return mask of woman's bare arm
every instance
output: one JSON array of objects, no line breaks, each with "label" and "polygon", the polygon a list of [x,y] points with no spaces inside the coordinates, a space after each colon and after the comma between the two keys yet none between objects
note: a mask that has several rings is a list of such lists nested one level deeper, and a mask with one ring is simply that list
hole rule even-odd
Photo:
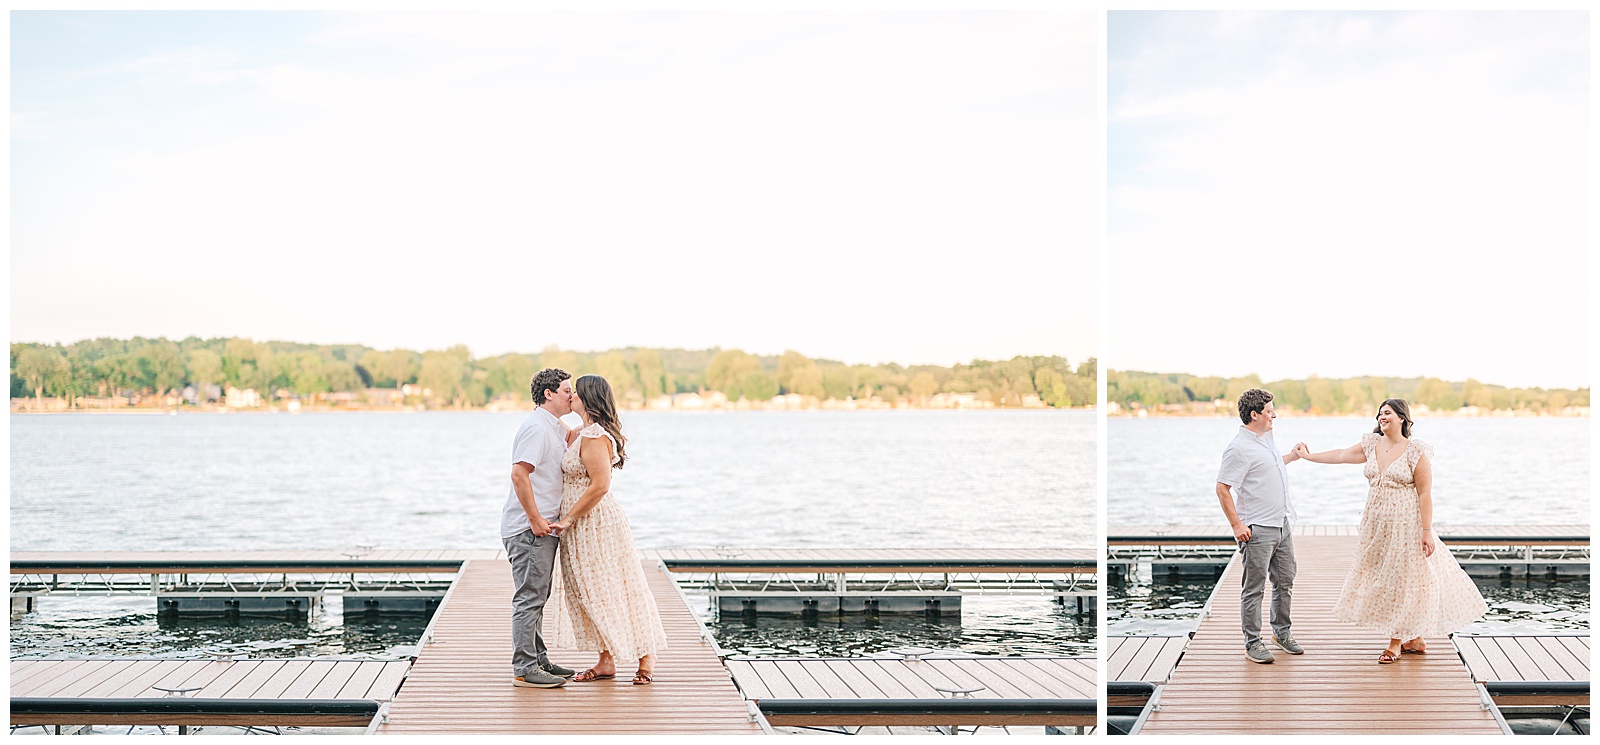
[{"label": "woman's bare arm", "polygon": [[1429,457],[1425,454],[1420,456],[1418,461],[1413,471],[1413,482],[1418,494],[1419,500],[1420,521],[1423,528],[1422,547],[1425,556],[1431,556],[1434,549],[1433,543],[1434,537],[1432,526],[1431,479],[1431,463]]},{"label": "woman's bare arm", "polygon": [[1360,464],[1365,462],[1365,454],[1359,442],[1351,447],[1339,450],[1331,450],[1318,453],[1310,453],[1309,449],[1301,454],[1302,458],[1312,462],[1326,464]]}]

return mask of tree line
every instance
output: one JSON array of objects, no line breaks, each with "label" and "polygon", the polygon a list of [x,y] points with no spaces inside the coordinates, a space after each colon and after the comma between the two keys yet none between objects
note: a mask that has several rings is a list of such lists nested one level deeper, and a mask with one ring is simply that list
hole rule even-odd
[{"label": "tree line", "polygon": [[232,338],[91,339],[64,345],[13,343],[10,348],[11,397],[15,398],[52,396],[72,401],[86,397],[168,396],[192,385],[203,394],[214,386],[256,390],[264,397],[319,398],[327,394],[412,385],[429,390],[432,403],[457,407],[479,406],[499,397],[527,398],[531,375],[545,367],[559,367],[575,374],[596,373],[606,377],[624,403],[638,404],[662,395],[719,390],[731,400],[760,401],[790,393],[822,400],[851,398],[918,401],[942,392],[970,393],[997,406],[1021,406],[1025,396],[1034,396],[1055,408],[1095,403],[1096,363],[1092,357],[1073,368],[1062,356],[1018,357],[1003,361],[980,360],[951,366],[851,365],[788,351],[780,355],[757,355],[734,349],[687,350],[630,347],[599,352],[577,352],[557,348],[475,359],[463,345],[439,350],[375,349],[359,345],[322,345]]},{"label": "tree line", "polygon": [[1589,407],[1589,389],[1510,388],[1470,379],[1454,382],[1429,377],[1413,378],[1361,377],[1340,379],[1313,377],[1301,380],[1280,380],[1263,383],[1257,375],[1229,378],[1130,371],[1107,370],[1107,400],[1125,409],[1198,408],[1212,407],[1234,413],[1239,394],[1251,388],[1262,388],[1273,393],[1275,405],[1316,414],[1370,414],[1387,398],[1401,398],[1436,411],[1451,411],[1471,406],[1484,410],[1503,410],[1558,413],[1568,407]]}]

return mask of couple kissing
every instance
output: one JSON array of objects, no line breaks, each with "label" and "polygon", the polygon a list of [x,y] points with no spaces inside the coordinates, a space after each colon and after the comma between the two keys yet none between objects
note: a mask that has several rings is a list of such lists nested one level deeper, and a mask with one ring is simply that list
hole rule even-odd
[{"label": "couple kissing", "polygon": [[[618,662],[638,664],[632,684],[647,685],[654,681],[654,653],[666,648],[666,635],[642,566],[638,558],[628,520],[610,491],[612,471],[625,464],[625,443],[611,387],[603,377],[585,374],[573,381],[566,371],[549,367],[534,375],[529,387],[536,410],[521,423],[513,442],[510,490],[502,512],[500,532],[512,570],[513,686],[552,689],[573,682],[588,682],[615,678]],[[556,647],[599,652],[598,662],[580,673],[551,662],[543,634],[544,607],[553,593],[559,599],[555,615]],[[577,413],[584,425],[572,430],[560,420],[569,413]]]}]

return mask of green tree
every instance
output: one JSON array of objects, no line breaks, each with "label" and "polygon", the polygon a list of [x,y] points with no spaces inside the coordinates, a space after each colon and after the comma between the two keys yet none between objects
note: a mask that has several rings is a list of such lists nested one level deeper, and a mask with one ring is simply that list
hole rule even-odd
[{"label": "green tree", "polygon": [[777,383],[782,392],[792,393],[820,398],[827,394],[823,385],[822,371],[814,361],[797,351],[786,350],[780,358],[778,368]]},{"label": "green tree", "polygon": [[1224,397],[1236,411],[1237,408],[1237,400],[1246,390],[1263,387],[1259,376],[1252,374],[1240,377],[1228,379]]},{"label": "green tree", "polygon": [[205,400],[207,387],[221,380],[222,370],[222,360],[220,355],[209,349],[202,348],[190,350],[187,354],[189,379],[196,387],[201,400]]},{"label": "green tree", "polygon": [[1374,409],[1377,402],[1372,400],[1370,389],[1362,378],[1350,378],[1338,382],[1339,398],[1339,412],[1364,412],[1370,409]]},{"label": "green tree", "polygon": [[37,405],[47,388],[64,387],[70,379],[71,368],[65,356],[59,350],[40,347],[30,347],[23,349],[16,361],[16,373],[33,393]]},{"label": "green tree", "polygon": [[1034,377],[1034,387],[1040,398],[1052,406],[1061,407],[1070,406],[1072,401],[1065,378],[1057,370],[1047,367],[1036,370]]},{"label": "green tree", "polygon": [[1469,378],[1465,382],[1463,388],[1463,398],[1467,405],[1474,406],[1484,409],[1494,409],[1493,395],[1489,387],[1474,379]]},{"label": "green tree", "polygon": [[670,374],[665,370],[660,353],[652,349],[643,349],[636,352],[633,360],[642,389],[644,397],[648,399],[675,392],[675,386],[671,381]]},{"label": "green tree", "polygon": [[1455,392],[1447,382],[1434,378],[1424,378],[1418,383],[1414,396],[1417,402],[1426,405],[1429,409],[1439,411],[1459,409],[1462,404],[1460,394]]},{"label": "green tree", "polygon": [[417,378],[417,384],[430,391],[433,398],[440,401],[447,401],[458,407],[465,403],[469,371],[468,366],[469,355],[466,347],[458,345],[444,350],[428,351],[423,354],[419,372]]},{"label": "green tree", "polygon": [[[1283,380],[1264,384],[1260,386],[1274,394],[1275,408],[1290,408],[1301,411],[1309,411],[1311,407],[1311,401],[1305,381],[1295,380]],[[1233,400],[1235,410],[1237,403],[1237,396]]]},{"label": "green tree", "polygon": [[745,390],[746,380],[757,380],[763,373],[759,360],[755,357],[740,350],[727,350],[719,353],[712,359],[706,370],[706,383],[713,390],[721,391],[731,400],[737,400],[741,398],[755,398],[750,392]]},{"label": "green tree", "polygon": [[353,363],[337,360],[323,360],[323,376],[327,383],[328,388],[332,391],[340,391],[344,392],[359,391],[365,387]]},{"label": "green tree", "polygon": [[569,351],[562,350],[553,345],[547,347],[539,354],[538,365],[539,369],[555,368],[560,369],[572,374],[583,367],[577,355]]},{"label": "green tree", "polygon": [[290,362],[292,366],[289,371],[290,387],[296,394],[307,395],[330,392],[330,388],[324,368],[324,362],[321,356],[313,352],[303,352],[293,355],[284,355],[285,360]]},{"label": "green tree", "polygon": [[826,398],[836,400],[844,400],[854,395],[857,385],[853,369],[843,365],[819,365],[821,372],[821,382]]},{"label": "green tree", "polygon": [[182,385],[185,378],[185,372],[182,356],[176,344],[162,341],[147,345],[139,352],[139,362],[144,379],[157,395],[163,395]]},{"label": "green tree", "polygon": [[595,357],[594,367],[595,373],[606,379],[611,386],[616,397],[622,399],[642,400],[642,391],[635,369],[620,352],[610,351]]},{"label": "green tree", "polygon": [[1227,381],[1221,377],[1199,377],[1189,378],[1184,384],[1189,393],[1191,400],[1209,402],[1213,400],[1224,398],[1227,391]]},{"label": "green tree", "polygon": [[939,391],[939,384],[936,378],[928,371],[917,372],[908,385],[910,391],[925,403],[927,399]]},{"label": "green tree", "polygon": [[1314,414],[1330,414],[1339,410],[1340,399],[1334,388],[1332,381],[1313,376],[1305,381],[1305,388],[1309,403],[1309,411]]}]

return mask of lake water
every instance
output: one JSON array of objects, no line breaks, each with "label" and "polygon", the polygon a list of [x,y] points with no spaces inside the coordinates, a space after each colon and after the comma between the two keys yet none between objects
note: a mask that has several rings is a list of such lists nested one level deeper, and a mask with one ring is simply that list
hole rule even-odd
[{"label": "lake water", "polygon": [[[1434,520],[1439,525],[1588,524],[1590,512],[1590,422],[1586,419],[1462,419],[1419,419],[1412,434],[1433,446]],[[1225,522],[1215,494],[1215,481],[1222,451],[1240,428],[1237,418],[1112,418],[1107,421],[1107,525],[1220,524]],[[1366,481],[1357,465],[1325,465],[1299,461],[1288,465],[1291,492],[1301,524],[1357,525],[1367,492]],[[1304,418],[1284,415],[1275,420],[1275,441],[1284,452],[1303,440],[1315,453],[1353,445],[1375,425],[1370,418]]]},{"label": "lake water", "polygon": [[[11,415],[11,550],[214,550],[345,549],[364,543],[392,549],[499,548],[498,519],[507,491],[511,439],[526,413],[432,412],[427,413]],[[1095,413],[1046,411],[623,413],[630,459],[612,488],[630,518],[638,547],[1085,547],[1096,545]],[[198,644],[257,643],[265,654],[381,653],[411,632],[349,625],[331,611],[291,628],[203,621],[170,628],[156,623],[149,599],[46,598],[38,612],[11,622],[14,655],[58,651],[181,655]],[[974,598],[957,626],[887,619],[876,629],[857,623],[814,626],[762,618],[754,627],[710,620],[724,647],[821,656],[917,644],[990,654],[1006,648],[1033,653],[1083,653],[1093,647],[1093,617],[1077,618],[1042,598]]]}]

